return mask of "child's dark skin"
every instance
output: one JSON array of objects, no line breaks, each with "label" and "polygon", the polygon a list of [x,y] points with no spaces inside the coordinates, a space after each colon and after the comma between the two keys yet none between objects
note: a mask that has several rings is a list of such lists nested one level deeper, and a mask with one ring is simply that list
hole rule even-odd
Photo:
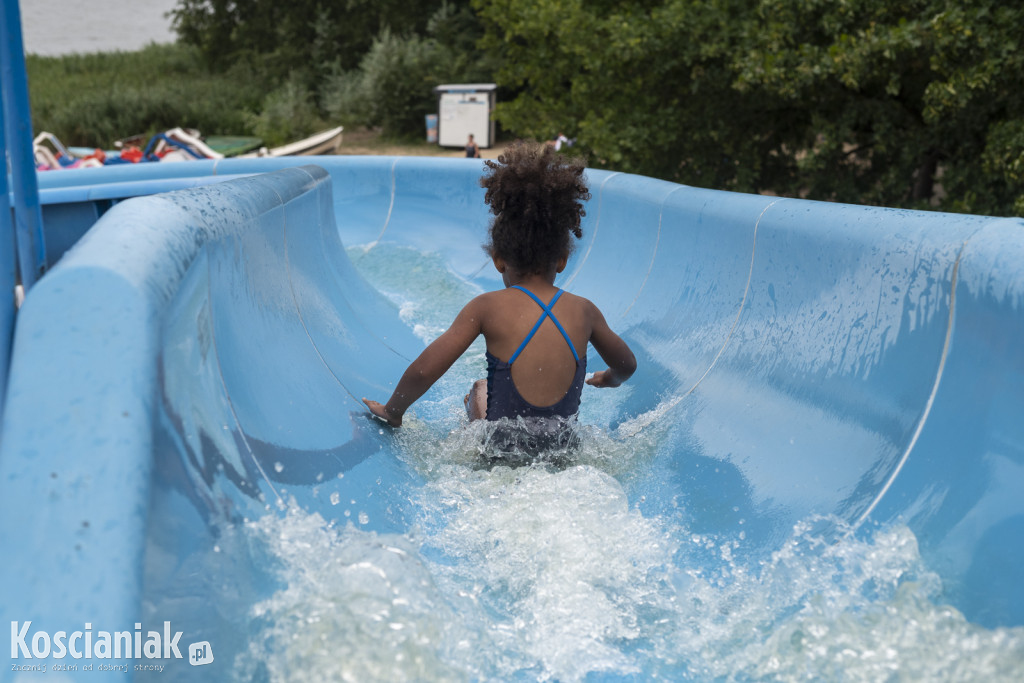
[{"label": "child's dark skin", "polygon": [[[568,254],[563,254],[543,273],[519,273],[498,255],[493,255],[493,263],[502,276],[506,289],[485,293],[475,298],[465,306],[448,329],[425,349],[404,373],[387,404],[363,398],[371,413],[394,427],[401,427],[405,411],[443,375],[479,335],[484,334],[488,351],[498,359],[508,360],[539,318],[540,309],[525,293],[509,288],[516,284],[526,288],[547,304],[555,294],[554,278],[567,266]],[[553,308],[581,358],[590,343],[609,367],[596,373],[585,382],[596,387],[618,387],[636,370],[636,360],[628,345],[610,329],[598,308],[588,300],[565,292]],[[575,363],[570,349],[552,322],[548,318],[513,365],[513,381],[522,397],[536,406],[554,405],[565,395],[573,379]],[[465,399],[471,420],[486,418],[486,380],[479,380]]]}]

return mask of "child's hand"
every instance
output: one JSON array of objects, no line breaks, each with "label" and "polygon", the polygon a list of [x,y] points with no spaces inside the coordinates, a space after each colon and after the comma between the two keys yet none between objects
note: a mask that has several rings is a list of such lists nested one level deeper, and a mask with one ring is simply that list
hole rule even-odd
[{"label": "child's hand", "polygon": [[612,388],[620,386],[623,383],[609,370],[602,370],[594,373],[590,378],[586,380],[586,384],[601,388]]},{"label": "child's hand", "polygon": [[384,405],[376,401],[363,398],[363,401],[367,406],[373,415],[383,420],[393,427],[401,427],[402,423],[402,415],[396,418],[391,416]]}]

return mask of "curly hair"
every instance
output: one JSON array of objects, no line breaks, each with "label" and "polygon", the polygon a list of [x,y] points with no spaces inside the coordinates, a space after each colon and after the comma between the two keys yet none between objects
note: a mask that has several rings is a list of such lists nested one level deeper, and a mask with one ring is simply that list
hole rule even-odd
[{"label": "curly hair", "polygon": [[541,274],[551,268],[563,255],[568,257],[574,246],[569,234],[582,238],[581,219],[585,214],[582,202],[592,197],[583,178],[584,161],[566,157],[556,152],[551,146],[533,142],[517,141],[495,160],[485,160],[486,169],[480,183],[485,190],[485,201],[495,216],[489,228],[489,240],[483,247],[490,256],[503,258],[514,270],[524,274]]}]

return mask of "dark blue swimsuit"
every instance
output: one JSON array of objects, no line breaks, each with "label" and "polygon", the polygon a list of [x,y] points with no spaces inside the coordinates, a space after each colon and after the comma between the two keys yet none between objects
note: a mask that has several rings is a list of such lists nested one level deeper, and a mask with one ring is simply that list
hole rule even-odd
[{"label": "dark blue swimsuit", "polygon": [[[512,420],[522,417],[525,421],[519,424],[518,435],[506,430],[497,441],[503,450],[519,447],[525,450],[535,450],[564,445],[561,434],[565,431],[565,420],[574,417],[578,411],[586,373],[586,355],[580,358],[569,336],[551,310],[564,291],[558,290],[549,304],[545,305],[535,294],[517,284],[514,288],[526,293],[541,307],[543,312],[532,329],[506,363],[487,352],[487,420],[496,421],[506,417]],[[571,385],[563,398],[551,406],[537,406],[527,401],[521,396],[512,379],[511,372],[512,365],[534,336],[547,316],[552,320],[570,348],[576,363],[576,371]]]}]

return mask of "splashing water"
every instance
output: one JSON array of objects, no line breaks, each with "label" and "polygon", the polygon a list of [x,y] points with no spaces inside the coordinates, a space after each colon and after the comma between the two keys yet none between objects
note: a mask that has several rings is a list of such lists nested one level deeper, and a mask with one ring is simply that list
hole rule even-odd
[{"label": "splashing water", "polygon": [[[901,524],[853,534],[839,519],[805,519],[771,552],[743,554],[751,541],[741,532],[727,537],[694,532],[685,514],[685,491],[679,505],[649,511],[628,483],[678,444],[666,419],[642,430],[627,422],[617,432],[605,427],[581,427],[582,446],[559,467],[541,463],[523,467],[485,466],[479,448],[492,426],[465,423],[461,399],[472,380],[482,373],[481,353],[470,352],[417,407],[394,437],[393,454],[418,476],[419,485],[406,492],[416,508],[415,523],[403,533],[387,534],[364,530],[362,517],[336,523],[292,504],[283,512],[245,523],[241,528],[256,565],[268,557],[278,587],[250,608],[248,646],[234,660],[238,680],[366,681],[657,680],[794,681],[798,680],[889,681],[962,680],[1017,681],[1024,679],[1024,628],[982,629],[942,602],[940,579],[923,564],[913,532]],[[411,286],[395,296],[409,322],[428,338],[442,328],[474,291],[431,257],[380,246],[378,257],[413,260],[403,269],[439,283],[429,288]],[[583,422],[605,425],[616,399],[609,391]]]},{"label": "splashing water", "polygon": [[838,543],[822,539],[812,521],[799,524],[785,544],[754,569],[730,560],[709,571],[706,555],[730,558],[739,542],[696,535],[662,517],[644,517],[629,501],[619,480],[591,464],[577,464],[561,470],[542,466],[478,468],[465,463],[465,450],[450,443],[430,449],[437,462],[417,499],[423,510],[420,526],[406,534],[389,536],[331,524],[297,508],[247,524],[249,538],[275,559],[282,588],[251,610],[257,633],[236,666],[242,680],[263,666],[271,680],[582,680],[595,673],[668,680],[995,680],[1016,681],[1024,668],[1024,628],[987,630],[969,623],[955,610],[935,602],[941,590],[937,578],[922,565],[913,534],[904,525],[883,529],[863,541],[850,534]]},{"label": "splashing water", "polygon": [[316,514],[308,514],[293,505],[283,519],[271,515],[246,525],[249,537],[279,563],[277,570],[286,586],[252,608],[251,615],[258,628],[246,651],[237,657],[235,673],[239,680],[251,680],[259,671],[272,681],[448,680],[458,676],[447,651],[465,641],[450,606],[436,588],[414,545],[407,538],[364,532],[350,526],[339,530]]}]

